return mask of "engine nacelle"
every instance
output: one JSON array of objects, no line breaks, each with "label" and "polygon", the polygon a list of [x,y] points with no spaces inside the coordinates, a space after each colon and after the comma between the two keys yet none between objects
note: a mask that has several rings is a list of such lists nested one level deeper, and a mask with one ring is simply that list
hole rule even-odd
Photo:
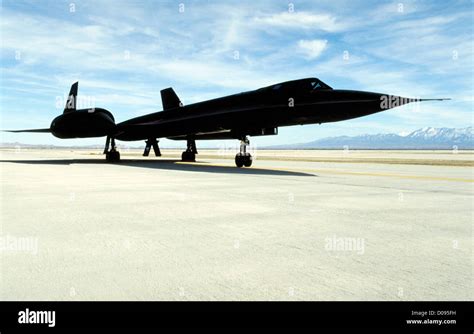
[{"label": "engine nacelle", "polygon": [[52,134],[56,137],[64,139],[67,138],[77,138],[100,137],[106,136],[112,134],[115,129],[115,121],[113,115],[107,110],[100,108],[75,110],[74,111],[65,113],[55,118],[52,122],[50,128]]}]

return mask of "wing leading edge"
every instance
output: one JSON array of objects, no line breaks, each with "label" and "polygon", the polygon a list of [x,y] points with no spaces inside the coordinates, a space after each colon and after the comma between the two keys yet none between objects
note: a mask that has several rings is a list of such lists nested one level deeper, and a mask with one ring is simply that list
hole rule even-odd
[{"label": "wing leading edge", "polygon": [[14,130],[2,130],[5,132],[19,133],[23,132],[38,133],[49,133],[52,131],[48,128],[46,129],[32,129]]}]

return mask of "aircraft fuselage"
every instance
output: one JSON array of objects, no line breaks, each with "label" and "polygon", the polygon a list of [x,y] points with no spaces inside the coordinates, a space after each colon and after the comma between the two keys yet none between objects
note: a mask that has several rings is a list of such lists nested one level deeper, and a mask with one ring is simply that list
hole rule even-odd
[{"label": "aircraft fuselage", "polygon": [[[232,138],[238,138],[243,135],[257,135],[261,129],[276,128],[283,126],[333,122],[355,118],[372,114],[384,110],[381,106],[381,99],[384,94],[359,91],[325,89],[309,91],[268,87],[261,89],[179,107],[131,119],[117,125],[116,139],[127,141],[147,139],[154,135],[156,138],[182,136],[186,134],[193,135],[199,133],[218,133],[222,131],[232,131]],[[221,139],[217,134],[215,139]]]}]

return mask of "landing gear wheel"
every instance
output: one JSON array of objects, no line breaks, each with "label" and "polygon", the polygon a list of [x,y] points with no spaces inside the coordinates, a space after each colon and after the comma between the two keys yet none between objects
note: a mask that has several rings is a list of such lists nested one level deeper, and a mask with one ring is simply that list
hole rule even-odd
[{"label": "landing gear wheel", "polygon": [[185,151],[183,152],[182,153],[182,161],[187,162],[195,162],[195,153],[186,151]]},{"label": "landing gear wheel", "polygon": [[196,154],[199,152],[197,152],[195,140],[191,138],[188,138],[187,141],[187,147],[186,151],[182,152],[182,161],[185,162],[195,162],[196,160]]},{"label": "landing gear wheel", "polygon": [[106,153],[106,161],[109,162],[116,162],[120,161],[120,153],[117,151],[111,151]]},{"label": "landing gear wheel", "polygon": [[252,157],[249,153],[248,155],[244,156],[244,166],[246,167],[250,167],[252,164]]},{"label": "landing gear wheel", "polygon": [[252,156],[248,153],[238,153],[235,158],[235,160],[236,166],[240,168],[244,166],[246,167],[250,167],[252,164]]},{"label": "landing gear wheel", "polygon": [[241,154],[237,154],[235,158],[235,160],[236,166],[240,168],[244,166],[244,161],[243,157],[244,158]]},{"label": "landing gear wheel", "polygon": [[[115,138],[108,136],[107,137],[105,147],[103,152],[106,156],[106,161],[109,162],[116,162],[120,161],[120,153],[116,150],[115,139]],[[109,149],[111,145],[111,150],[109,150]]]}]

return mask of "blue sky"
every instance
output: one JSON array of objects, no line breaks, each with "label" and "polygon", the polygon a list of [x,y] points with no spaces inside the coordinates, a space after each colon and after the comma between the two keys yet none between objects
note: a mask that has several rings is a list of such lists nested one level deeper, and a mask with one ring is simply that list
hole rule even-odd
[{"label": "blue sky", "polygon": [[[257,88],[282,81],[316,76],[334,88],[366,90],[412,97],[451,97],[452,101],[412,104],[367,117],[344,122],[281,128],[279,136],[252,138],[253,143],[264,145],[303,142],[329,136],[375,133],[404,133],[423,127],[465,127],[473,124],[473,1],[184,1],[155,1],[149,0],[117,1],[8,1],[2,0],[0,14],[1,62],[0,127],[4,129],[49,127],[51,120],[62,112],[65,96],[74,80],[79,80],[79,103],[86,107],[92,105],[110,110],[118,121],[161,110],[160,90],[172,86],[185,104]],[[2,133],[0,141],[64,145],[103,144],[103,138],[64,141],[47,134],[16,134]]]}]

